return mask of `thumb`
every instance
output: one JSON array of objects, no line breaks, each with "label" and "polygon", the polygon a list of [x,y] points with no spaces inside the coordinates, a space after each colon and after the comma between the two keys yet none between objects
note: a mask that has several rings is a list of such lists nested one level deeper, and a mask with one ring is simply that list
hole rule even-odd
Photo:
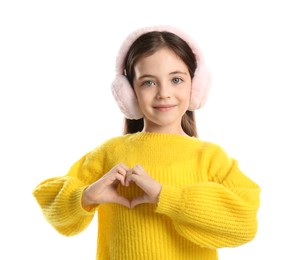
[{"label": "thumb", "polygon": [[148,201],[145,195],[143,195],[138,197],[137,197],[132,200],[130,204],[130,208],[134,208],[136,206],[140,204],[148,203]]},{"label": "thumb", "polygon": [[126,198],[121,196],[117,196],[114,202],[118,204],[122,205],[126,207],[131,208],[131,202]]}]

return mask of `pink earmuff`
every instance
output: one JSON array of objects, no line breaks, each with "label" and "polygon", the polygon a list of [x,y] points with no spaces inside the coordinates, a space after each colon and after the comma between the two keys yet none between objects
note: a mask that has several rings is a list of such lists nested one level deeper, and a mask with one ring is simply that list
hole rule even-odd
[{"label": "pink earmuff", "polygon": [[116,59],[116,76],[112,84],[112,93],[122,113],[129,119],[139,119],[143,117],[143,115],[140,109],[134,92],[127,78],[123,75],[124,71],[123,63],[129,49],[133,42],[144,33],[155,31],[166,31],[174,33],[187,42],[195,55],[197,63],[197,67],[192,82],[190,104],[188,110],[193,111],[202,107],[203,107],[207,99],[211,81],[210,73],[206,67],[203,58],[203,56],[197,44],[186,34],[182,31],[174,27],[164,25],[166,26],[152,26],[139,29],[131,33],[122,44]]}]

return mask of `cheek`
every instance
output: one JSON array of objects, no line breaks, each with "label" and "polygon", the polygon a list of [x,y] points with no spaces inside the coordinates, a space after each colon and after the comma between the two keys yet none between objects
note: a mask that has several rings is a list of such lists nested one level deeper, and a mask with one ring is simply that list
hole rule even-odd
[{"label": "cheek", "polygon": [[187,110],[190,104],[190,98],[191,94],[190,90],[188,91],[186,90],[182,92],[181,98],[183,106]]},{"label": "cheek", "polygon": [[179,97],[184,101],[185,101],[189,102],[190,100],[191,92],[191,88],[184,88],[180,91],[182,92],[179,92]]},{"label": "cheek", "polygon": [[139,105],[139,107],[143,109],[144,104],[146,104],[148,102],[147,95],[145,95],[145,94],[138,91],[139,92],[135,92],[136,97]]},{"label": "cheek", "polygon": [[148,90],[150,89],[142,89],[134,88],[134,90],[136,97],[138,101],[138,102],[142,104],[147,102],[151,99],[152,93]]}]

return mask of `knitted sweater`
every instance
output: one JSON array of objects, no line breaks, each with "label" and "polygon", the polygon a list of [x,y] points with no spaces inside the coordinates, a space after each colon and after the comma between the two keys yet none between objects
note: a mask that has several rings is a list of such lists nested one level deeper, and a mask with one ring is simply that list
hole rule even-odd
[{"label": "knitted sweater", "polygon": [[[67,236],[74,235],[82,231],[88,226],[96,212],[98,213],[98,226],[97,259],[130,260],[150,259],[155,260],[182,260],[193,259],[214,260],[218,259],[217,248],[238,246],[252,240],[257,232],[257,213],[259,205],[260,187],[240,171],[237,161],[226,154],[222,148],[215,144],[202,141],[197,138],[170,134],[140,132],[112,138],[85,155],[73,165],[65,176],[48,179],[41,183],[34,189],[33,194],[38,202],[47,221],[60,233]],[[130,168],[139,163],[155,179],[162,184],[162,188],[157,205],[153,204],[141,204],[132,209],[113,203],[108,203],[89,209],[82,208],[81,201],[82,192],[87,186],[100,178],[114,166],[122,161]],[[120,186],[119,193],[130,199],[142,194],[142,190],[134,184],[128,187]]]}]

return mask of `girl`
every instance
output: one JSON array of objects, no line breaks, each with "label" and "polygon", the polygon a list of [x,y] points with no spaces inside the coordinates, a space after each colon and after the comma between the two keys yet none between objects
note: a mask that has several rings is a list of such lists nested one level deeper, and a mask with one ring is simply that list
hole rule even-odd
[{"label": "girl", "polygon": [[85,155],[73,165],[65,176],[48,179],[38,185],[33,192],[48,222],[60,233],[67,236],[78,234],[88,226],[97,211],[98,217],[98,230],[97,259],[131,260],[138,259],[186,259],[218,259],[217,248],[232,247],[246,243],[254,238],[257,230],[257,213],[259,205],[260,187],[240,171],[237,161],[229,156],[220,146],[198,139],[193,111],[203,106],[206,100],[210,81],[210,76],[204,64],[203,57],[198,47],[190,37],[178,29],[168,26],[154,26],[140,29],[130,34],[123,44],[117,57],[116,78],[112,85],[113,94],[121,110],[126,117],[124,135],[110,139]]}]

